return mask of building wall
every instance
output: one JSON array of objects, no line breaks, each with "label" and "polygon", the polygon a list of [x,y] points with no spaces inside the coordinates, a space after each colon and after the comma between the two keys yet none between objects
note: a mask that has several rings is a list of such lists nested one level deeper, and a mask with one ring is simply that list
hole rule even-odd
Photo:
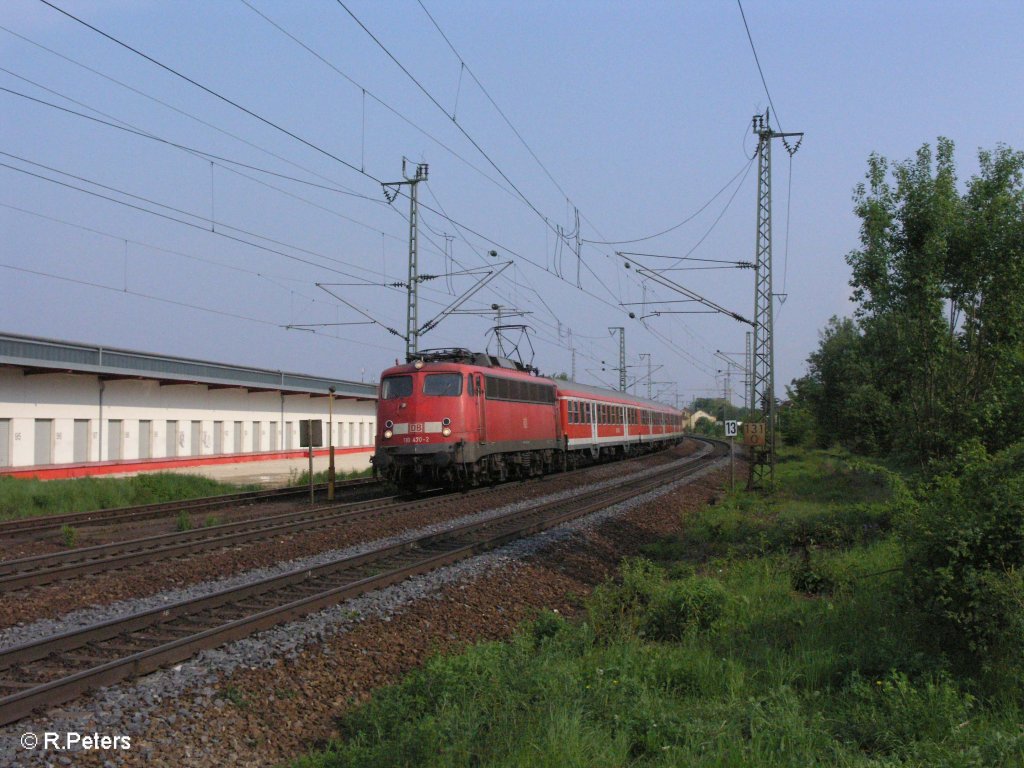
[{"label": "building wall", "polygon": [[699,419],[707,419],[713,423],[717,423],[717,419],[716,417],[701,410],[699,410],[692,413],[688,418],[688,425],[690,429],[694,429]]},{"label": "building wall", "polygon": [[[18,368],[0,368],[0,444],[0,466],[16,467],[176,457],[297,450],[299,446],[299,421],[311,418],[327,421],[328,397],[274,392],[251,392],[238,388],[212,388],[199,384],[164,385],[152,380],[126,379],[102,381],[95,375],[54,373],[27,375]],[[376,402],[334,398],[334,446],[372,449]],[[240,445],[236,445],[236,422],[240,422]]]}]

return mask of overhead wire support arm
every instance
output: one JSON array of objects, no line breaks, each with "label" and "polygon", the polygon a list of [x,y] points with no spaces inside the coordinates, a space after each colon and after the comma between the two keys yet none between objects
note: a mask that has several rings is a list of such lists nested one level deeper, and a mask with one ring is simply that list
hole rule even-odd
[{"label": "overhead wire support arm", "polygon": [[397,330],[380,322],[364,310],[330,290],[335,284],[316,283],[317,287],[323,290],[344,304],[368,319],[369,323],[379,325],[390,333],[399,337],[407,341],[407,337]]},{"label": "overhead wire support arm", "polygon": [[616,254],[621,257],[634,256],[664,259],[676,261],[690,261],[738,266],[744,267],[748,266],[753,267],[753,263],[737,260],[716,259],[687,256],[676,256],[638,252],[616,251]]},{"label": "overhead wire support arm", "polygon": [[733,318],[738,321],[753,326],[754,322],[714,302],[662,275],[658,272],[637,264],[635,268],[636,273],[689,298],[717,312]]},{"label": "overhead wire support arm", "polygon": [[[501,264],[495,268],[489,269],[478,279],[476,283],[442,310],[433,318],[416,330],[416,335],[421,336],[437,325],[446,317],[455,312],[469,299],[490,282],[501,274],[513,262],[509,261]],[[478,274],[485,270],[481,269],[464,270],[451,274],[458,275],[465,275]]]},{"label": "overhead wire support arm", "polygon": [[314,328],[327,327],[332,327],[374,324],[375,321],[366,320],[366,321],[323,323],[293,324],[288,324],[281,327],[287,330],[300,330],[314,332]]}]

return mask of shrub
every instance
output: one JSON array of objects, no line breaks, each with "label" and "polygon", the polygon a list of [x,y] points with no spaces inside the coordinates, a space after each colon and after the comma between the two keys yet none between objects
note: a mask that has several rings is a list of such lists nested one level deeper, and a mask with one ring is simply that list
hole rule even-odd
[{"label": "shrub", "polygon": [[851,678],[838,713],[837,730],[840,737],[869,752],[894,754],[904,758],[912,757],[917,750],[917,742],[941,743],[955,738],[957,729],[970,720],[976,702],[973,696],[964,692],[947,676],[940,675],[913,683],[904,673],[893,672],[879,679],[866,679],[855,673]]},{"label": "shrub", "polygon": [[595,633],[599,637],[609,639],[625,634],[633,634],[638,630],[637,615],[648,603],[652,595],[664,579],[664,571],[645,558],[625,559],[622,564],[622,583],[607,583],[596,588],[587,602],[587,612]]},{"label": "shrub", "polygon": [[707,630],[721,617],[726,601],[726,592],[717,581],[699,576],[689,576],[676,580],[667,580],[663,569],[644,559],[625,560],[622,567],[622,582],[618,584],[607,584],[597,588],[586,606],[596,635],[606,639],[635,635],[658,641],[677,640],[692,632]]},{"label": "shrub", "polygon": [[726,603],[726,592],[719,582],[708,578],[693,576],[682,580],[667,582],[654,592],[641,621],[640,633],[651,639],[662,641],[680,639],[692,631],[708,630],[721,616]]},{"label": "shrub", "polygon": [[907,504],[900,518],[900,532],[907,551],[908,574],[907,597],[923,614],[925,636],[962,667],[990,670],[1005,662],[1019,666],[1022,648],[1022,615],[1020,571],[1024,564],[1024,442],[990,458],[974,452],[958,477],[947,473],[933,482],[921,504]]}]

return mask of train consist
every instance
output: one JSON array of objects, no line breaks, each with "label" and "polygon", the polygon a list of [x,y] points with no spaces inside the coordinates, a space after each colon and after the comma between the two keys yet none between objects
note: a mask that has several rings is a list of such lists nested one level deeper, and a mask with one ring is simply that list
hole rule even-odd
[{"label": "train consist", "polygon": [[376,450],[371,463],[384,479],[406,489],[438,484],[451,487],[472,487],[483,483],[560,471],[601,459],[627,457],[678,443],[684,437],[682,412],[663,404],[618,392],[540,376],[512,361],[462,349],[425,351],[412,361],[383,371],[378,402]]}]

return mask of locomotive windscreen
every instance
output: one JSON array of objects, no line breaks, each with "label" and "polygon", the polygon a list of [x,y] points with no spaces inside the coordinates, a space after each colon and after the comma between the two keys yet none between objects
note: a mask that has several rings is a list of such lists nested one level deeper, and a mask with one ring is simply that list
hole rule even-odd
[{"label": "locomotive windscreen", "polygon": [[382,380],[381,395],[382,399],[387,400],[403,397],[408,397],[412,395],[413,387],[413,377],[408,375],[386,377]]},{"label": "locomotive windscreen", "polygon": [[462,378],[461,374],[455,373],[444,373],[442,374],[429,374],[425,376],[423,388],[423,394],[433,396],[460,396],[462,391]]}]

